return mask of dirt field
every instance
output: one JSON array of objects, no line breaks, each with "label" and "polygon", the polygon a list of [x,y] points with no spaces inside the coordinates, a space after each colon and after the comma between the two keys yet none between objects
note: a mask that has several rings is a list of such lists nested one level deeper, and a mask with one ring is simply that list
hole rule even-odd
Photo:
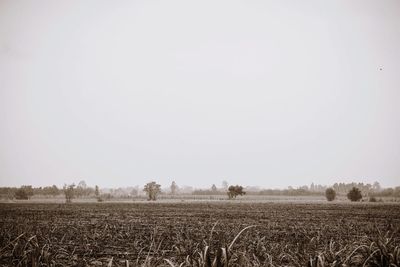
[{"label": "dirt field", "polygon": [[0,266],[181,266],[229,266],[263,266],[324,266],[390,266],[400,266],[400,205],[393,204],[369,203],[346,204],[316,203],[303,204],[287,203],[238,203],[233,201],[221,203],[215,202],[184,203],[75,203],[69,205],[61,204],[0,204]]}]

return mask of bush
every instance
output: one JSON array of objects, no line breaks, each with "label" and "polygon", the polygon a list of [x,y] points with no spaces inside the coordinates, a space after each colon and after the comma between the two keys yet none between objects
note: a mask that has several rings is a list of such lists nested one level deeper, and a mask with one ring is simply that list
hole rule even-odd
[{"label": "bush", "polygon": [[29,198],[28,193],[22,188],[20,188],[16,190],[15,194],[15,198],[18,200],[28,200]]},{"label": "bush", "polygon": [[348,192],[347,197],[347,198],[353,202],[360,201],[362,199],[362,195],[360,190],[358,188],[354,187]]},{"label": "bush", "polygon": [[334,189],[332,188],[328,188],[327,190],[326,188],[325,195],[327,200],[329,201],[333,201],[336,197],[336,193]]},{"label": "bush", "polygon": [[23,185],[25,186],[22,186],[18,189],[15,191],[15,195],[14,195],[16,199],[21,200],[27,200],[34,195],[32,186],[28,185],[30,186]]},{"label": "bush", "polygon": [[370,197],[369,200],[369,202],[377,202],[377,199],[374,197]]},{"label": "bush", "polygon": [[247,193],[243,191],[243,187],[238,185],[234,186],[229,186],[227,194],[228,194],[229,199],[231,199],[235,198],[239,195],[244,195]]}]

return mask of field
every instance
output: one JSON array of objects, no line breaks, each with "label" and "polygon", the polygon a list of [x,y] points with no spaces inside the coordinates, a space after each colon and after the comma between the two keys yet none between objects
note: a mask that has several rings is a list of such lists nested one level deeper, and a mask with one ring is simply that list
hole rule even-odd
[{"label": "field", "polygon": [[92,203],[54,204],[22,203],[0,204],[0,266],[6,266],[400,266],[400,205],[379,203],[292,203],[208,202],[151,203]]}]

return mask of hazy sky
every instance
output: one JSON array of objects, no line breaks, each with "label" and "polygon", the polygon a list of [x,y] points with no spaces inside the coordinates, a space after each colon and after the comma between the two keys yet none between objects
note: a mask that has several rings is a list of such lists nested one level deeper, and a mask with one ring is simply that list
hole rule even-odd
[{"label": "hazy sky", "polygon": [[0,0],[0,186],[45,185],[84,180],[90,185],[111,186],[142,185],[151,179],[167,186],[173,179],[180,185],[203,187],[226,180],[231,184],[256,185],[267,187],[282,187],[314,183],[329,184],[339,181],[380,181],[383,186],[400,185],[400,0],[288,1],[206,1],[30,1]]}]

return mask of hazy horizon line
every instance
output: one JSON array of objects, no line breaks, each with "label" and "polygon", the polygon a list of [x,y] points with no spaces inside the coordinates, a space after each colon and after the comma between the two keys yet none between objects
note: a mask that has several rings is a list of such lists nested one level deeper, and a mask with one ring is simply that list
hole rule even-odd
[{"label": "hazy horizon line", "polygon": [[[172,182],[175,181],[178,187],[181,188],[190,188],[194,190],[209,189],[215,184],[218,189],[223,188],[220,182],[213,183],[208,186],[196,186],[188,184],[181,184],[177,182],[175,180],[171,180],[169,184],[157,182],[157,179],[149,179],[148,181],[142,184],[134,183],[130,185],[104,185],[104,186],[99,183],[89,183],[85,180],[72,181],[60,184],[55,183],[47,184],[38,184],[28,183],[16,185],[0,185],[0,187],[14,187],[16,188],[24,186],[31,186],[35,188],[51,186],[55,185],[59,188],[61,188],[65,185],[75,184],[76,186],[82,181],[84,181],[88,187],[93,187],[98,186],[102,189],[127,188],[132,187],[137,187],[141,188],[147,183],[152,181],[156,182],[161,185],[161,188],[169,188]],[[246,188],[250,188],[252,187],[262,189],[284,190],[290,187],[294,189],[298,189],[305,186],[310,187],[312,183],[316,186],[330,187],[337,183],[338,184],[359,184],[361,183],[365,185],[370,184],[372,185],[376,182],[378,182],[382,189],[389,188],[395,188],[400,186],[400,184],[394,185],[389,185],[383,184],[378,181],[370,182],[366,181],[353,181],[349,182],[343,181],[338,181],[331,184],[322,183],[314,182],[307,184],[296,184],[284,186],[273,186],[257,185],[251,184],[249,185],[241,183],[231,183],[230,184],[228,180],[228,185],[240,185]]]}]

